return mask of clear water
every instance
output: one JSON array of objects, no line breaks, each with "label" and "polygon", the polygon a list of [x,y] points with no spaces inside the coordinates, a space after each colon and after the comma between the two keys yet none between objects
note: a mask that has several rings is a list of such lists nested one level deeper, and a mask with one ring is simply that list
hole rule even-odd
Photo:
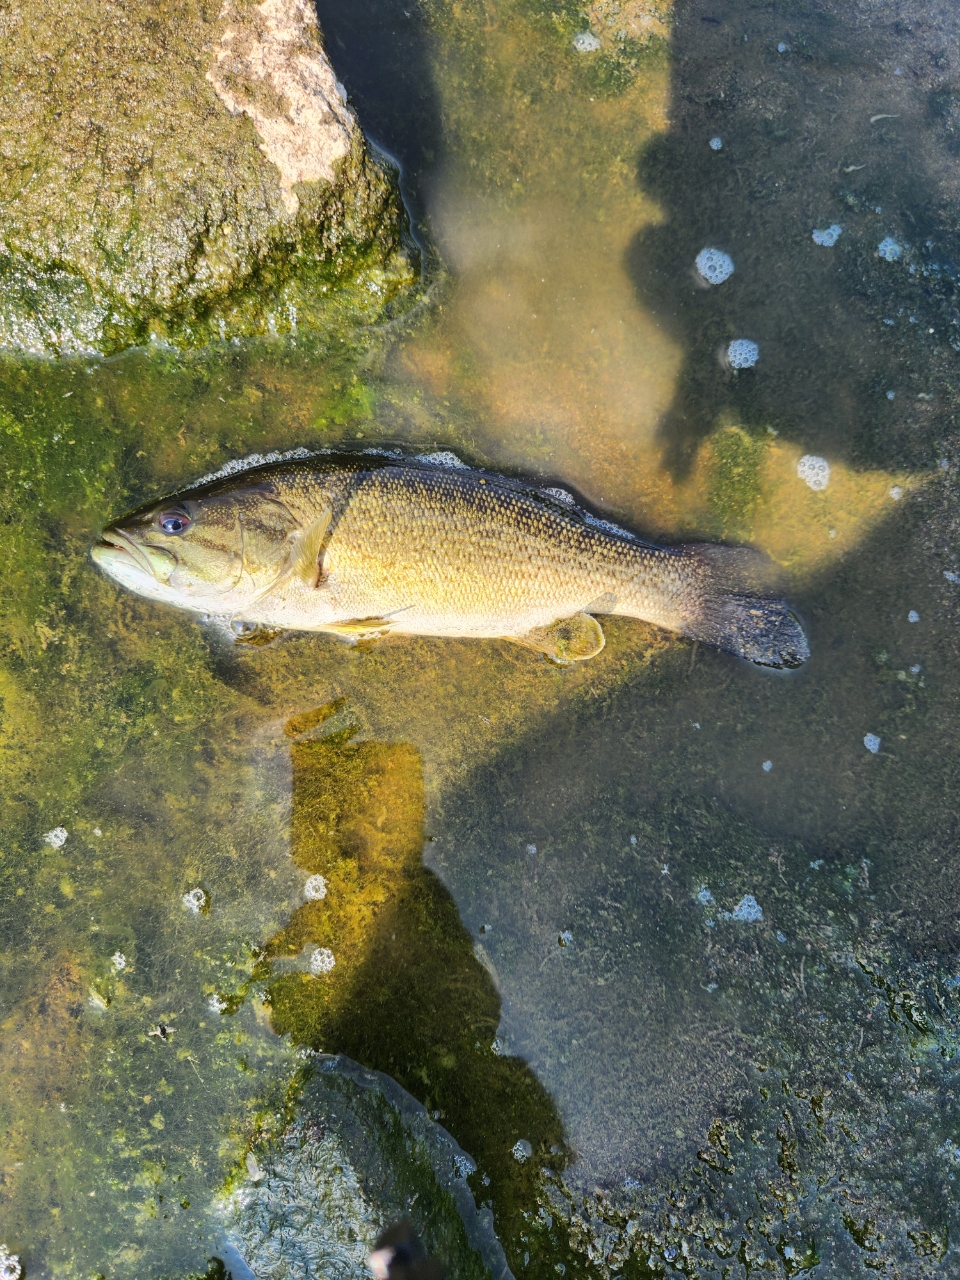
[{"label": "clear water", "polygon": [[[404,190],[435,282],[430,301],[399,332],[325,336],[182,356],[156,349],[105,361],[0,363],[3,588],[0,605],[2,967],[0,1236],[34,1277],[186,1277],[223,1249],[218,1200],[255,1135],[281,1126],[296,1089],[300,1044],[343,1052],[394,1077],[430,1108],[477,1161],[476,1199],[489,1200],[516,1275],[957,1275],[957,752],[957,460],[956,151],[960,134],[956,18],[945,5],[657,5],[595,6],[602,50],[578,51],[579,10],[527,0],[391,4],[320,2],[330,53],[372,137],[404,164]],[[509,645],[421,640],[357,649],[309,636],[245,650],[98,577],[85,555],[102,524],[121,510],[257,449],[385,440],[454,450],[489,466],[563,481],[605,513],[653,537],[749,541],[771,553],[808,625],[814,657],[802,672],[776,677],[636,624],[611,621],[602,655],[566,672]],[[303,901],[303,881],[353,856],[363,867],[326,918]],[[717,287],[696,280],[695,257],[706,246],[729,253],[736,270]],[[339,956],[326,989],[301,972],[320,942]],[[815,491],[796,474],[803,455],[827,458],[830,483]],[[758,343],[757,366],[736,372],[722,356],[739,337]],[[617,30],[662,30],[670,41],[617,41]],[[193,913],[181,898],[199,887],[210,909]],[[876,252],[887,236],[904,248],[896,262]],[[840,225],[833,247],[811,233]]]}]

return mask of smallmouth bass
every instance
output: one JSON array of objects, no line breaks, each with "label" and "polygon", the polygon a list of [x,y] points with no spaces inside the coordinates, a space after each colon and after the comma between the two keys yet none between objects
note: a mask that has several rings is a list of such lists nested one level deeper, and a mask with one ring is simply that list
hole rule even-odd
[{"label": "smallmouth bass", "polygon": [[450,454],[418,459],[373,452],[292,456],[223,472],[160,502],[152,502],[107,527],[91,555],[104,572],[142,596],[229,621],[240,639],[289,629],[332,633],[354,641],[388,634],[510,639],[563,664],[596,656],[605,642],[595,615],[617,614],[641,619],[772,668],[800,667],[810,652],[796,613],[756,585],[762,557],[748,549],[712,545],[656,546],[592,516],[564,492],[466,467]]}]

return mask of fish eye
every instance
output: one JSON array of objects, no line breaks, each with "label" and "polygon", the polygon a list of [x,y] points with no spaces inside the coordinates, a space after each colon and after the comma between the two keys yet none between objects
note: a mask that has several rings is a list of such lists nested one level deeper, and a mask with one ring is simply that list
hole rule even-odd
[{"label": "fish eye", "polygon": [[166,534],[178,534],[183,532],[191,522],[190,516],[182,510],[175,509],[162,512],[158,518],[158,525]]}]

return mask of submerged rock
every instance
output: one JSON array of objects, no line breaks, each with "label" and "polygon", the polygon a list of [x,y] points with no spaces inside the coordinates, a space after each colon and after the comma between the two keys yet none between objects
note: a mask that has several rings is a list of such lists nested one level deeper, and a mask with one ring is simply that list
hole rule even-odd
[{"label": "submerged rock", "polygon": [[444,1130],[431,1120],[425,1108],[395,1082],[340,1055],[316,1055],[293,1120],[278,1140],[258,1146],[247,1158],[248,1180],[227,1202],[230,1238],[252,1271],[265,1280],[368,1280],[367,1258],[380,1231],[405,1216],[412,1221],[429,1254],[460,1280],[513,1280],[494,1230],[489,1208],[478,1212],[466,1178],[477,1166]]},{"label": "submerged rock", "polygon": [[0,345],[38,352],[107,352],[155,338],[190,344],[242,333],[267,333],[325,322],[338,286],[353,285],[352,304],[361,319],[374,319],[413,275],[401,238],[403,214],[392,172],[372,155],[322,48],[313,8],[306,0],[225,0],[222,7],[199,0],[164,3],[69,0],[55,9],[27,0],[6,13],[0,28],[0,170],[2,210],[0,245]]}]

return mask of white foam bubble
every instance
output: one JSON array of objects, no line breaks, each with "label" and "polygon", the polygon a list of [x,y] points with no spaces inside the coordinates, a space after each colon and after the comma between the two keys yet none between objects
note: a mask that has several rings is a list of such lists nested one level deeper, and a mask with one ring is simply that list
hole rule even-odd
[{"label": "white foam bubble", "polygon": [[302,447],[286,451],[271,451],[264,454],[256,453],[226,463],[218,471],[207,474],[186,487],[188,491],[207,484],[219,479],[242,473],[263,465],[290,460],[309,458],[319,454]]},{"label": "white foam bubble", "polygon": [[902,256],[903,250],[902,246],[891,237],[887,237],[878,245],[877,252],[877,256],[889,262],[897,262]]},{"label": "white foam bubble", "polygon": [[709,146],[713,151],[717,151],[721,150],[723,145],[722,140],[718,135],[709,139]]},{"label": "white foam bubble", "polygon": [[837,241],[842,232],[842,227],[838,224],[833,224],[825,229],[814,229],[812,232],[812,239],[818,245],[825,247],[833,247]]},{"label": "white foam bubble", "polygon": [[322,947],[314,950],[309,961],[309,969],[311,974],[318,976],[328,973],[334,968],[336,963],[334,953],[328,948]]},{"label": "white foam bubble", "polygon": [[542,490],[544,494],[548,495],[565,504],[571,506],[575,505],[575,500],[571,494],[565,490],[555,487],[549,487]]},{"label": "white foam bubble", "polygon": [[436,451],[431,453],[416,456],[415,461],[434,466],[441,466],[459,469],[472,469],[451,451]]},{"label": "white foam bubble", "polygon": [[183,894],[181,900],[183,905],[194,914],[198,914],[204,910],[208,904],[208,896],[202,888],[198,887]]},{"label": "white foam bubble", "polygon": [[711,285],[719,285],[728,279],[734,272],[735,268],[732,258],[721,250],[711,247],[706,247],[699,252],[695,261],[696,268],[700,276]]},{"label": "white foam bubble", "polygon": [[732,368],[737,369],[751,368],[756,365],[759,355],[759,349],[758,344],[749,339],[741,338],[732,341],[727,347],[727,358]]},{"label": "white foam bubble", "polygon": [[724,913],[737,922],[755,923],[760,922],[763,918],[762,909],[753,894],[745,894],[732,913]]},{"label": "white foam bubble", "polygon": [[56,849],[61,848],[68,838],[68,832],[64,827],[59,826],[44,834],[43,839],[51,848]]},{"label": "white foam bubble", "polygon": [[592,32],[587,31],[585,32],[580,32],[574,37],[572,42],[573,46],[578,52],[585,53],[594,52],[600,49],[601,43],[598,37]]},{"label": "white foam bubble", "polygon": [[875,734],[867,733],[863,739],[863,744],[870,753],[877,754],[881,745],[881,738]]},{"label": "white foam bubble", "polygon": [[303,893],[304,899],[308,901],[322,900],[326,897],[328,887],[325,878],[319,874],[315,874],[310,876],[304,884]]},{"label": "white foam bubble", "polygon": [[23,1273],[18,1255],[10,1253],[5,1244],[0,1246],[0,1280],[20,1280]]},{"label": "white foam bubble", "polygon": [[830,473],[829,463],[822,457],[815,455],[803,455],[797,465],[797,474],[812,490],[821,491],[826,489],[829,483]]}]

